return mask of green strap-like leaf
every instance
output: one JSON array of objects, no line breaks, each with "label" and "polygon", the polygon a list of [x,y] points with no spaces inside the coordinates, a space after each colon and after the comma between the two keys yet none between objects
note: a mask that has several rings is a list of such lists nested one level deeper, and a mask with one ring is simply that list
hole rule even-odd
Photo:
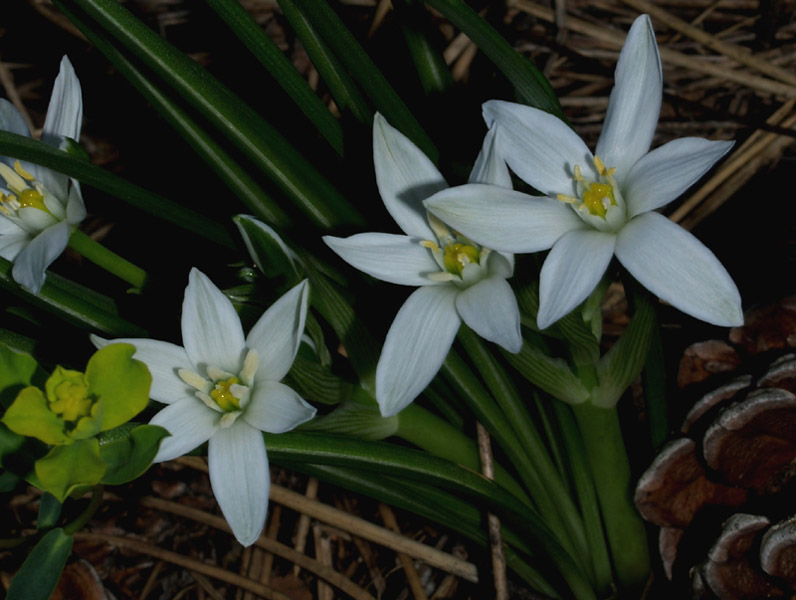
[{"label": "green strap-like leaf", "polygon": [[296,0],[297,5],[321,34],[326,42],[347,68],[354,78],[374,104],[377,110],[384,115],[391,124],[405,134],[435,162],[438,158],[438,152],[433,143],[403,101],[332,8],[323,0]]},{"label": "green strap-like leaf", "polygon": [[130,204],[135,207],[222,245],[233,246],[229,233],[220,225],[214,221],[179,205],[159,195],[146,190],[85,161],[74,158],[67,153],[42,142],[6,131],[0,131],[0,155],[26,160],[50,168],[103,191]]},{"label": "green strap-like leaf", "polygon": [[268,36],[263,29],[250,15],[238,0],[205,0],[224,21],[239,39],[262,64],[308,118],[339,155],[343,156],[343,136],[341,126],[311,88],[303,77]]},{"label": "green strap-like leaf", "polygon": [[260,169],[319,227],[329,229],[342,224],[362,224],[362,217],[339,191],[281,135],[254,110],[200,66],[147,27],[115,0],[57,0],[56,5],[63,6],[77,5],[114,39],[124,46],[206,118]]},{"label": "green strap-like leaf", "polygon": [[63,504],[51,494],[46,492],[41,495],[40,504],[36,525],[38,530],[44,530],[52,528],[57,522],[60,516]]},{"label": "green strap-like leaf", "polygon": [[[290,226],[290,219],[281,208],[249,175],[215,140],[192,119],[153,82],[146,78],[139,69],[120,52],[108,39],[71,12],[61,7],[62,12],[66,14],[72,22],[105,56],[116,68],[142,95],[185,141],[188,146],[211,167],[220,180],[230,189],[231,193],[254,213],[270,223],[283,227]],[[186,211],[189,222],[193,215]],[[226,243],[223,239],[218,242]]]},{"label": "green strap-like leaf", "polygon": [[582,600],[593,600],[597,597],[570,557],[557,541],[553,534],[537,514],[509,493],[484,477],[426,453],[381,442],[366,442],[339,436],[293,432],[279,435],[263,434],[269,455],[274,462],[307,463],[341,466],[367,472],[405,477],[447,490],[483,504],[485,508],[501,515],[506,526],[528,536],[528,542],[550,557],[559,570],[575,598]]},{"label": "green strap-like leaf", "polygon": [[441,53],[431,42],[432,34],[429,21],[430,16],[423,2],[419,0],[397,0],[393,2],[396,13],[401,22],[402,30],[414,64],[424,90],[427,94],[440,93],[450,88],[454,82],[450,71]]},{"label": "green strap-like leaf", "polygon": [[514,50],[500,34],[465,3],[461,0],[426,0],[429,5],[441,13],[470,38],[490,59],[512,83],[521,101],[562,118],[563,114],[560,104],[548,81],[531,61]]},{"label": "green strap-like leaf", "polygon": [[344,114],[349,113],[359,122],[370,126],[372,119],[372,112],[356,84],[340,61],[331,51],[326,43],[306,16],[293,0],[277,0],[279,6],[307,52],[310,59],[328,88],[339,110]]},{"label": "green strap-like leaf", "polygon": [[6,596],[7,600],[48,600],[55,589],[72,548],[73,540],[72,536],[67,534],[60,528],[56,528],[46,534],[35,546],[12,581]]}]

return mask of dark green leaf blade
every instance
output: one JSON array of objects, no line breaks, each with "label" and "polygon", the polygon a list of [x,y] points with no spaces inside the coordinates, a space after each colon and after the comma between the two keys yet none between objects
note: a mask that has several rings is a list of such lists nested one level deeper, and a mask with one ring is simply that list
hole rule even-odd
[{"label": "dark green leaf blade", "polygon": [[45,535],[35,546],[12,581],[7,593],[7,600],[48,600],[56,587],[62,571],[71,552],[73,541],[73,537],[64,533],[61,528],[56,528]]}]

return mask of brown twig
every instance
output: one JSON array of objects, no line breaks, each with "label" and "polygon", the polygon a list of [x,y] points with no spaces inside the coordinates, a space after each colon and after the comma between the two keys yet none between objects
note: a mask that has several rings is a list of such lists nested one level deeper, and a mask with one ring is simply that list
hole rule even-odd
[{"label": "brown twig", "polygon": [[291,600],[289,597],[260,583],[213,565],[172,552],[141,541],[128,538],[89,532],[75,532],[74,539],[92,542],[100,542],[150,556],[154,558],[180,566],[190,571],[202,574],[251,591],[269,600]]},{"label": "brown twig", "polygon": [[[493,572],[496,596],[496,600],[508,600],[508,591],[506,575],[506,562],[503,550],[503,546],[500,521],[496,515],[488,513],[488,526],[492,558]],[[486,429],[481,423],[477,421],[477,435],[482,474],[488,479],[494,479],[494,467],[489,434]]]},{"label": "brown twig", "polygon": [[[294,542],[295,550],[304,554],[308,534],[310,527],[310,517],[302,513],[299,517]],[[317,478],[309,478],[305,492],[306,497],[313,500],[317,498],[318,482]],[[296,564],[293,569],[293,575],[298,576],[300,572],[300,566]]]},{"label": "brown twig", "polygon": [[[428,600],[428,599],[419,576],[411,558],[405,554],[401,553],[397,553],[398,558],[404,570],[408,583],[413,595],[416,600]],[[386,527],[396,533],[401,534],[400,529],[393,513],[389,506],[383,503],[379,503],[379,512]]]}]

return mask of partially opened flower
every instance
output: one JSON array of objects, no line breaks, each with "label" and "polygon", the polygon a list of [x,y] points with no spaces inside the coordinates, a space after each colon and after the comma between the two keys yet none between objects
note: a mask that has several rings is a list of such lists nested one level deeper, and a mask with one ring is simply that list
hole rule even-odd
[{"label": "partially opened flower", "polygon": [[[147,364],[152,374],[151,398],[168,405],[150,421],[165,428],[172,434],[162,442],[154,462],[171,460],[207,442],[211,485],[224,515],[239,542],[247,547],[257,539],[265,522],[270,485],[267,457],[262,432],[283,433],[312,418],[316,410],[280,381],[290,369],[301,341],[307,311],[308,285],[306,279],[286,293],[265,312],[245,337],[238,317],[229,299],[200,271],[192,269],[185,293],[182,317],[183,348],[167,342],[145,339],[113,340],[133,344],[136,348],[135,358]],[[101,346],[111,342],[92,336],[95,345]]]},{"label": "partially opened flower", "polygon": [[551,249],[541,270],[538,326],[543,329],[571,311],[593,291],[614,256],[640,283],[664,300],[692,316],[717,325],[730,326],[742,324],[740,297],[734,282],[715,256],[698,239],[655,211],[675,199],[707,172],[733,146],[731,142],[682,137],[649,152],[658,118],[662,94],[662,70],[650,19],[644,14],[633,23],[616,67],[616,79],[595,156],[565,122],[541,110],[509,102],[489,101],[483,107],[487,124],[498,128],[501,153],[515,174],[548,197],[536,197],[494,187],[468,185],[444,191],[425,202],[429,210],[469,237],[502,252],[525,253]]},{"label": "partially opened flower", "polygon": [[[390,328],[378,363],[376,377],[376,395],[382,416],[393,416],[416,398],[434,377],[445,359],[462,321],[483,337],[517,353],[522,345],[517,302],[506,279],[513,274],[513,257],[490,250],[451,230],[443,222],[426,213],[422,201],[447,186],[443,177],[421,150],[377,114],[374,121],[374,161],[378,187],[386,208],[405,234],[362,233],[344,239],[328,236],[323,239],[334,251],[353,266],[379,279],[393,283],[417,287],[398,312]],[[510,177],[504,163],[496,160],[493,150],[494,131],[490,131],[469,180],[510,186]]]},{"label": "partially opened flower", "polygon": [[[45,280],[45,270],[66,248],[71,233],[85,217],[86,213],[78,181],[36,164],[0,157],[0,256],[15,263],[12,272],[13,280],[37,294]],[[67,57],[62,58],[59,74],[55,81],[41,137],[44,142],[57,147],[62,147],[79,138],[82,120],[82,101],[80,84]],[[0,129],[29,137],[31,133],[20,112],[8,100],[0,99]]]}]

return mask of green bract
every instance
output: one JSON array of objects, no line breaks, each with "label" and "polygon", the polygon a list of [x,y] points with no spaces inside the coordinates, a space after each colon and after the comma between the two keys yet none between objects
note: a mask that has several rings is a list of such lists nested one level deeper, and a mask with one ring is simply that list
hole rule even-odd
[{"label": "green bract", "polygon": [[[132,358],[136,348],[128,344],[112,344],[96,352],[89,361],[85,373],[58,366],[44,384],[44,391],[31,385],[21,390],[2,418],[2,423],[16,434],[36,438],[53,447],[47,454],[35,462],[35,475],[41,487],[62,501],[74,491],[99,483],[110,469],[113,482],[135,477],[148,466],[163,434],[152,432],[130,468],[122,469],[118,463],[125,462],[115,455],[109,462],[109,451],[101,452],[100,443],[94,436],[124,424],[146,407],[152,378],[145,364]],[[8,380],[15,385],[30,383],[31,367],[25,370],[25,376]]]}]

